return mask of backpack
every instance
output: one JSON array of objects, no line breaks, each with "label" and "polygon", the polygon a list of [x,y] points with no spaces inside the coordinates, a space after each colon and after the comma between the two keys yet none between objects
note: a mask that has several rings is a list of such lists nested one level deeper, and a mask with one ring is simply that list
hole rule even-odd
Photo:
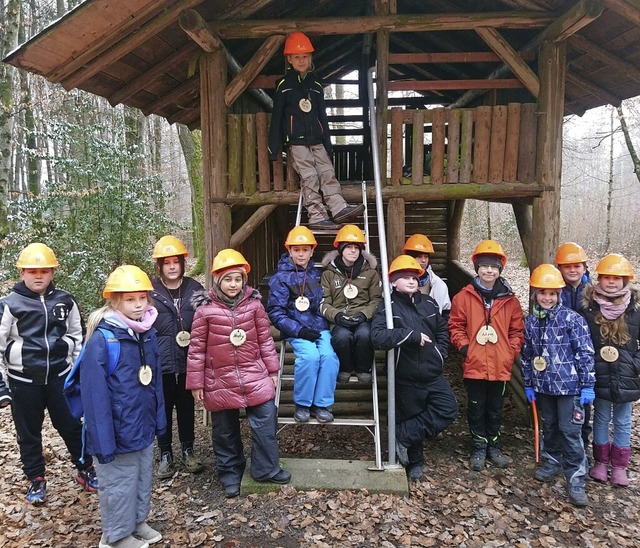
[{"label": "backpack", "polygon": [[[65,380],[63,389],[63,393],[69,409],[73,417],[77,419],[82,419],[84,415],[84,411],[81,396],[80,367],[82,363],[86,346],[87,345],[83,345],[77,359],[72,367]],[[120,344],[114,333],[107,329],[98,327],[98,329],[103,335],[105,339],[107,348],[108,362],[105,372],[107,377],[111,375],[116,368],[120,354]]]}]

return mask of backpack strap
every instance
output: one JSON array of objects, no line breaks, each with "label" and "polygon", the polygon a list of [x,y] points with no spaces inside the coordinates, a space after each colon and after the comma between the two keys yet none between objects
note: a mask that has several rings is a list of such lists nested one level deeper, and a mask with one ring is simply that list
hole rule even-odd
[{"label": "backpack strap", "polygon": [[107,347],[108,361],[106,376],[109,377],[113,372],[116,369],[120,354],[120,343],[113,332],[105,328],[99,327],[98,329],[103,335],[105,339]]}]

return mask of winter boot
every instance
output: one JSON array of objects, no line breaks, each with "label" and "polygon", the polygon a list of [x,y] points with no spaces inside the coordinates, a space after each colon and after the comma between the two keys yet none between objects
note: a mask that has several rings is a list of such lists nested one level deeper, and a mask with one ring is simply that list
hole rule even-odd
[{"label": "winter boot", "polygon": [[593,455],[595,462],[594,466],[589,470],[589,476],[596,481],[607,482],[608,478],[608,468],[610,460],[611,445],[610,443],[604,444],[599,444],[593,443]]},{"label": "winter boot", "polygon": [[182,450],[183,462],[185,467],[188,472],[193,473],[198,473],[202,471],[204,467],[201,461],[195,455],[191,444],[182,444]]},{"label": "winter boot", "polygon": [[169,451],[165,451],[161,453],[161,459],[157,474],[158,479],[168,479],[172,478],[175,472],[175,466],[172,453]]},{"label": "winter boot", "polygon": [[471,470],[476,471],[481,471],[485,467],[485,463],[487,452],[487,442],[475,439],[473,441],[472,449],[469,462]]},{"label": "winter boot", "polygon": [[622,448],[612,444],[611,451],[611,463],[612,467],[610,480],[613,485],[621,486],[625,487],[629,485],[629,481],[626,473],[626,469],[630,459],[631,453],[631,448]]},{"label": "winter boot", "polygon": [[488,459],[492,464],[498,468],[506,468],[512,463],[512,459],[506,456],[502,453],[498,444],[494,442],[488,444],[486,455]]}]

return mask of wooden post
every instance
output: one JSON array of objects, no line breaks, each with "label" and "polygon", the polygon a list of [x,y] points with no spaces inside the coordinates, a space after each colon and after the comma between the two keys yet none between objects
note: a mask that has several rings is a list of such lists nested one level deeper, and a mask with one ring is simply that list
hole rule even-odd
[{"label": "wooden post", "polygon": [[412,175],[412,185],[423,185],[424,169],[424,110],[415,110],[412,115],[413,133]]},{"label": "wooden post", "polygon": [[491,129],[491,106],[480,106],[475,108],[474,154],[474,159],[472,181],[479,183],[488,183],[490,141]]},{"label": "wooden post", "polygon": [[200,58],[200,84],[202,135],[205,223],[205,245],[206,265],[211,265],[214,255],[220,250],[229,246],[231,233],[231,208],[223,202],[214,200],[224,200],[227,196],[227,109],[224,103],[224,92],[227,80],[227,70],[225,52],[221,49],[212,53],[203,53]]},{"label": "wooden post", "polygon": [[228,117],[228,129],[227,133],[228,149],[228,161],[229,177],[228,186],[230,194],[239,195],[242,190],[242,171],[241,152],[242,148],[241,125],[241,115],[237,114],[230,114]]},{"label": "wooden post", "polygon": [[460,127],[462,116],[462,110],[459,109],[455,110],[448,110],[447,147],[447,156],[446,183],[457,183],[459,176],[459,166],[460,156],[459,152],[460,144]]},{"label": "wooden post", "polygon": [[270,173],[267,148],[268,146],[268,115],[264,112],[258,112],[256,115],[256,125],[257,141],[259,192],[268,192],[270,189]]},{"label": "wooden post", "polygon": [[518,160],[517,180],[523,183],[533,183],[535,179],[536,153],[537,117],[537,105],[533,103],[524,103],[521,108],[520,134]]},{"label": "wooden post", "polygon": [[559,239],[560,197],[560,190],[562,159],[562,129],[564,109],[566,58],[566,41],[556,42],[543,41],[540,47],[539,63],[540,93],[538,99],[538,115],[536,180],[544,189],[541,197],[533,199],[532,226],[536,234],[531,243],[531,259],[530,268],[534,268],[544,262],[552,262]]},{"label": "wooden post", "polygon": [[507,107],[502,105],[492,107],[491,138],[490,146],[489,167],[489,182],[494,183],[498,183],[503,182],[503,173],[505,150],[507,127]]},{"label": "wooden post", "polygon": [[447,233],[448,237],[447,246],[447,260],[460,260],[460,236],[465,200],[457,200],[453,202],[453,206],[450,211],[450,216]]},{"label": "wooden post", "polygon": [[402,171],[404,159],[403,138],[403,118],[404,110],[401,108],[393,108],[390,115],[391,121],[391,185],[401,185]]},{"label": "wooden post", "polygon": [[388,257],[390,262],[401,253],[405,239],[405,201],[401,198],[392,198],[388,201],[387,212],[387,235]]},{"label": "wooden post", "polygon": [[444,162],[445,150],[446,124],[447,114],[446,109],[442,108],[437,108],[433,110],[432,134],[432,149],[431,176],[430,180],[432,185],[441,185],[444,178]]},{"label": "wooden post", "polygon": [[467,183],[471,182],[472,151],[473,149],[473,109],[463,109],[462,112],[461,138],[460,147],[460,162],[459,183]]},{"label": "wooden post", "polygon": [[244,192],[248,197],[256,192],[256,156],[257,152],[256,143],[256,127],[254,114],[242,114],[243,137],[242,150],[242,161],[243,165],[242,170],[243,174],[242,179]]},{"label": "wooden post", "polygon": [[505,150],[503,176],[503,181],[515,182],[517,178],[517,167],[520,132],[520,117],[521,105],[518,103],[509,103],[507,108],[508,112]]}]

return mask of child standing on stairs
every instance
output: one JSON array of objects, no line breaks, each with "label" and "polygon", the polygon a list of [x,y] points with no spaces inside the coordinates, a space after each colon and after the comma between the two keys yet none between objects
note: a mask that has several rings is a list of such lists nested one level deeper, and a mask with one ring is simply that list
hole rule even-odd
[{"label": "child standing on stairs", "polygon": [[[640,291],[629,283],[634,277],[631,265],[627,259],[621,255],[613,253],[605,256],[598,264],[595,271],[598,276],[597,283],[584,289],[583,313],[588,323],[595,350],[595,372],[596,376],[593,427],[593,455],[595,462],[589,473],[594,480],[607,482],[609,463],[611,466],[611,484],[626,487],[629,483],[626,471],[631,455],[631,418],[633,402],[640,399],[640,351],[638,347],[640,338]],[[612,440],[608,431],[612,422],[613,426]]]}]

